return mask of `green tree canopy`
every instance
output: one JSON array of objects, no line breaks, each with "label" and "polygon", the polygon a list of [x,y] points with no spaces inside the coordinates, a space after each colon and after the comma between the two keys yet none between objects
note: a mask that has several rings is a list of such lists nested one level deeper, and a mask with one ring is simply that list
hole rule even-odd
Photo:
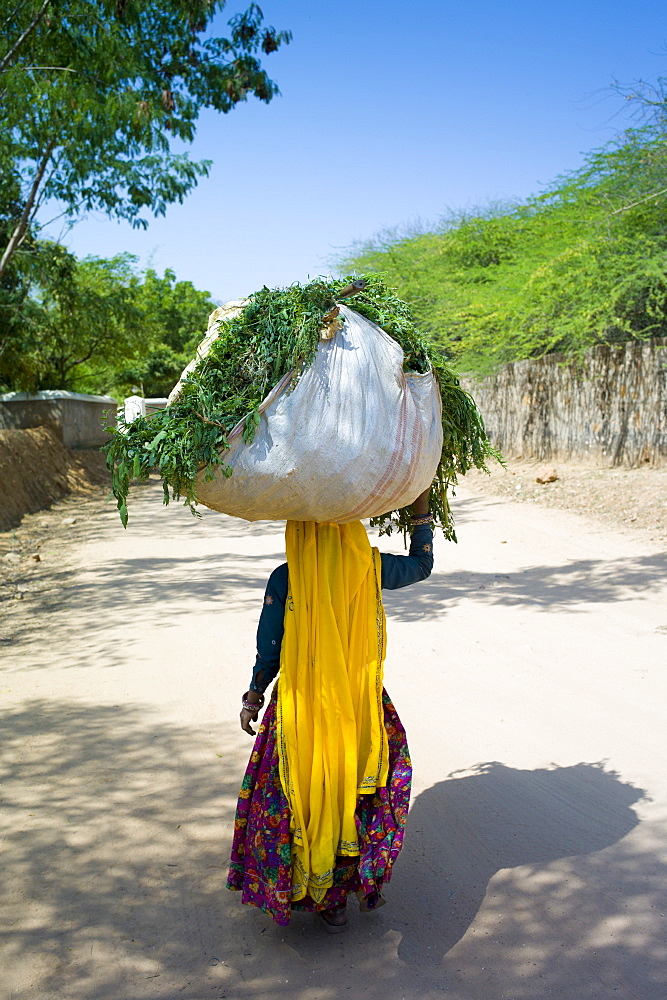
[{"label": "green tree canopy", "polygon": [[208,315],[216,306],[207,292],[197,290],[190,282],[177,281],[172,270],[159,277],[152,269],[141,275],[135,268],[136,259],[126,253],[109,259],[89,257],[79,261],[56,243],[39,242],[27,273],[13,271],[20,276],[18,292],[22,302],[13,313],[14,323],[6,327],[0,358],[0,388],[12,390],[66,389],[97,393],[113,391],[125,396],[135,384],[148,396],[163,396],[171,390],[206,329]]},{"label": "green tree canopy", "polygon": [[207,161],[196,162],[173,148],[174,140],[187,143],[193,139],[199,112],[206,107],[225,113],[251,95],[268,103],[278,90],[261,65],[261,56],[272,53],[291,38],[289,33],[264,25],[262,11],[255,3],[229,21],[229,37],[212,37],[207,32],[212,20],[225,6],[225,0],[18,0],[3,5],[5,49],[0,54],[0,236],[4,236],[0,260],[0,279],[18,250],[29,241],[37,213],[44,200],[58,199],[69,217],[95,208],[139,226],[146,226],[146,211],[163,215],[170,202],[181,201],[210,167]]},{"label": "green tree canopy", "polygon": [[546,192],[519,205],[500,206],[447,219],[429,233],[385,234],[351,250],[342,265],[346,269],[381,271],[415,310],[420,325],[463,369],[484,374],[505,362],[552,352],[576,354],[591,346],[667,335],[667,101],[662,84],[658,101],[645,122],[588,156],[582,169],[558,179]]},{"label": "green tree canopy", "polygon": [[198,290],[188,281],[177,281],[173,270],[166,270],[162,278],[152,270],[147,270],[136,290],[136,303],[143,318],[143,338],[147,348],[137,357],[116,367],[113,377],[114,388],[123,393],[129,392],[135,385],[146,397],[159,397],[168,395],[193,355],[206,330],[208,317],[216,305],[207,292]]}]

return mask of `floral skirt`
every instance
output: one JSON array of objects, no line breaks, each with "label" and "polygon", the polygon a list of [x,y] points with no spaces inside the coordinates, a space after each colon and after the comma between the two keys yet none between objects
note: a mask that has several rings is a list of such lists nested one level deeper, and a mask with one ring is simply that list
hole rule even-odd
[{"label": "floral skirt", "polygon": [[230,890],[242,891],[242,902],[258,907],[269,914],[281,926],[289,923],[291,909],[313,911],[344,905],[348,894],[361,891],[371,905],[390,878],[393,864],[401,849],[409,803],[412,771],[405,731],[387,694],[383,691],[384,719],[389,748],[389,772],[386,786],[372,794],[359,796],[355,810],[360,849],[359,857],[339,859],[334,875],[334,882],[321,903],[316,904],[310,897],[291,903],[291,852],[289,807],[280,783],[276,731],[276,689],[273,694],[260,725],[242,785],[236,813],[231,862],[227,885]]}]

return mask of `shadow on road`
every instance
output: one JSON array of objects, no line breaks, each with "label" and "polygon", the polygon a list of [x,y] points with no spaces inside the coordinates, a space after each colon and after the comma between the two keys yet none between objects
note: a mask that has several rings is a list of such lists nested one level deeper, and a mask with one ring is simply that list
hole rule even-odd
[{"label": "shadow on road", "polygon": [[[601,923],[667,893],[664,886],[655,881],[656,859],[637,855],[632,863],[625,847],[619,852],[619,843],[639,825],[633,808],[645,795],[598,762],[523,771],[495,762],[478,765],[464,776],[453,775],[418,795],[411,809],[406,844],[392,889],[407,907],[420,913],[419,934],[404,932],[398,954],[409,965],[439,964],[466,934],[483,904],[502,941],[502,949],[493,948],[492,967],[509,971],[518,954],[511,949],[527,947],[542,971],[565,946],[569,963],[586,949],[585,939],[572,940],[573,933],[591,935]],[[489,889],[489,881],[501,871],[503,877]],[[565,866],[553,863],[567,858]],[[481,948],[488,953],[488,941]]]},{"label": "shadow on road", "polygon": [[667,576],[667,555],[647,555],[613,560],[574,560],[559,566],[537,566],[507,573],[460,572],[448,574],[434,573],[427,581],[404,591],[385,592],[384,602],[387,615],[401,621],[414,621],[439,615],[464,598],[481,605],[512,606],[526,605],[544,609],[566,608],[573,612],[586,613],[586,605],[627,601],[650,590],[664,587]]},{"label": "shadow on road", "polygon": [[[371,982],[387,998],[448,995],[458,998],[507,995],[520,998],[556,995],[567,1000],[610,997],[599,990],[601,971],[635,966],[632,996],[649,999],[664,980],[663,935],[655,914],[663,911],[667,869],[651,845],[630,847],[626,837],[638,824],[632,808],[643,794],[597,763],[523,772],[492,762],[441,782],[418,796],[411,812],[408,838],[388,894],[390,905],[369,919],[353,912],[351,932],[332,942],[307,915],[298,915],[285,931],[223,887],[236,797],[248,749],[235,734],[224,740],[156,720],[144,709],[37,700],[2,718],[3,850],[2,963],[15,997],[145,1000],[200,1000],[204,996],[251,1000],[281,997],[336,1000]],[[614,925],[614,948],[598,941],[599,930]],[[21,989],[21,970],[30,967],[30,988]],[[492,990],[485,992],[483,967],[492,970]]]},{"label": "shadow on road", "polygon": [[[34,962],[42,974],[25,996],[85,997],[192,996],[187,990],[189,977],[205,975],[225,939],[227,892],[224,886],[231,828],[246,746],[234,737],[226,742],[150,719],[146,709],[37,700],[3,716],[0,762],[3,790],[3,895],[2,918],[3,978]],[[172,992],[174,975],[178,981],[179,994]],[[239,941],[233,951],[244,951]]]},{"label": "shadow on road", "polygon": [[[146,629],[164,630],[173,627],[184,613],[192,617],[217,610],[233,613],[256,609],[258,618],[269,572],[256,556],[226,555],[217,553],[209,556],[189,556],[181,558],[132,558],[86,567],[83,574],[75,569],[52,567],[48,577],[49,594],[40,593],[37,607],[31,608],[29,598],[21,609],[28,612],[14,618],[10,641],[15,648],[25,642],[28,654],[30,645],[43,643],[43,630],[48,628],[50,647],[67,651],[64,666],[84,666],[94,656],[98,667],[118,664],[125,654],[119,645],[117,629],[132,621]],[[19,669],[41,668],[40,660],[26,655]],[[284,561],[284,554],[268,557],[270,567]]]},{"label": "shadow on road", "polygon": [[[667,995],[664,920],[667,878],[663,831],[638,822],[634,809],[644,794],[598,762],[522,771],[494,761],[451,776],[416,796],[386,907],[369,918],[352,912],[350,933],[331,940],[308,915],[299,915],[283,930],[224,888],[237,791],[250,747],[240,732],[224,736],[170,723],[146,706],[112,706],[53,698],[32,701],[0,717],[3,845],[0,919],[3,983],[14,1000],[201,1000],[205,997],[252,1000],[338,1000],[343,997],[424,1000],[543,1000],[610,1000],[614,996],[651,1000]],[[269,567],[285,558],[218,551],[192,558],[128,558],[75,570],[44,559],[46,589],[33,608],[27,595],[11,639],[21,653],[20,671],[39,666],[46,640],[74,665],[96,670],[126,661],[121,625],[130,618],[147,629],[170,627],[170,617],[223,607],[232,613],[259,606]],[[634,590],[660,587],[667,575],[667,557],[645,557],[525,568],[517,573],[436,575],[420,587],[386,594],[387,615],[408,620],[435,615],[465,599],[487,604],[561,606],[621,601]],[[192,528],[187,512],[160,522],[159,497],[151,492],[149,506],[139,505],[128,530],[152,537],[160,523],[171,538]],[[226,523],[225,537],[252,538],[268,526]],[[72,539],[83,545],[100,529],[94,518],[73,526]],[[198,531],[214,531],[216,514],[206,514]]]},{"label": "shadow on road", "polygon": [[[510,556],[505,568],[502,561],[507,550],[498,545],[495,572],[460,571],[435,573],[424,583],[402,591],[384,592],[384,602],[388,616],[403,621],[415,621],[440,615],[455,604],[464,599],[483,606],[530,606],[539,609],[565,608],[572,612],[586,613],[586,605],[626,601],[651,591],[664,588],[667,577],[667,552],[614,559],[566,559],[559,565],[539,565],[516,568]],[[488,500],[475,497],[456,501],[455,515],[460,537],[465,537],[466,526],[494,520],[493,507]],[[446,565],[446,554],[452,543],[445,542],[440,533],[435,531],[436,567],[440,559]]]}]

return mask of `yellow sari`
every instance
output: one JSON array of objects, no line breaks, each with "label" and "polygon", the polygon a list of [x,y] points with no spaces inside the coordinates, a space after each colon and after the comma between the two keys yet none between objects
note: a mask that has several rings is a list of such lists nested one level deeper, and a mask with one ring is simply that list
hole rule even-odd
[{"label": "yellow sari", "polygon": [[355,819],[356,798],[386,785],[388,768],[388,743],[383,721],[382,688],[386,631],[381,596],[381,563],[378,549],[372,549],[362,522],[344,523],[287,522],[286,541],[289,581],[277,698],[277,732],[280,780],[290,807],[292,843],[292,901],[301,900],[307,893],[318,904],[332,883],[337,856],[356,856],[359,852]]}]

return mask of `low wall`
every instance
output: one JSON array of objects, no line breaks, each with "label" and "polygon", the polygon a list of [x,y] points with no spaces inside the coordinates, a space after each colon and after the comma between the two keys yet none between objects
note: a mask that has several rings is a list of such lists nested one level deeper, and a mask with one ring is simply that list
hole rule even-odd
[{"label": "low wall", "polygon": [[107,396],[98,396],[55,390],[30,394],[22,392],[0,395],[0,429],[15,430],[46,426],[54,429],[65,446],[72,448],[98,448],[108,440],[108,435],[103,426],[106,413],[114,423],[117,406],[116,400]]},{"label": "low wall", "polygon": [[630,342],[620,347],[598,346],[589,350],[580,362],[567,361],[562,355],[549,355],[541,359],[520,361],[506,365],[494,375],[481,380],[465,379],[465,385],[472,393],[484,417],[490,441],[508,457],[589,460],[611,465],[667,465],[667,338],[646,342]]}]

